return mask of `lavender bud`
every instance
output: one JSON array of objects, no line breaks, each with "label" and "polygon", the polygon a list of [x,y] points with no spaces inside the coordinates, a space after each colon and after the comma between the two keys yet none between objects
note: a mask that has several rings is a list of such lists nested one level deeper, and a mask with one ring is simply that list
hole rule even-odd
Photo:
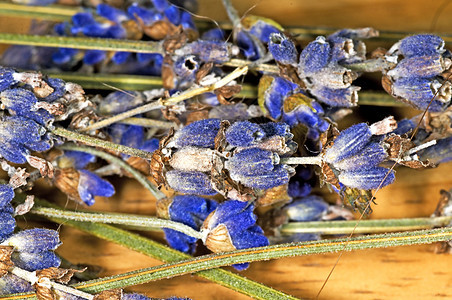
[{"label": "lavender bud", "polygon": [[48,250],[55,250],[61,243],[59,239],[59,235],[57,231],[45,229],[37,228],[25,230],[15,234],[4,242],[6,245],[13,246],[15,251],[20,252],[24,252],[35,253],[42,252]]},{"label": "lavender bud", "polygon": [[338,176],[339,181],[344,185],[349,187],[367,190],[380,188],[385,186],[391,184],[395,179],[394,171],[381,167],[375,167],[371,169],[348,171],[341,172]]},{"label": "lavender bud", "polygon": [[166,173],[166,179],[169,186],[173,189],[179,192],[188,194],[199,195],[215,195],[217,192],[213,189],[211,181],[208,175],[202,172],[194,171],[185,172],[177,170],[172,170],[167,172]]},{"label": "lavender bud", "polygon": [[20,252],[14,252],[11,258],[15,265],[20,268],[25,270],[30,271],[40,270],[52,267],[57,267],[60,265],[61,261],[56,254],[52,251],[43,251],[38,253]]},{"label": "lavender bud", "polygon": [[[419,56],[440,54],[444,52],[444,41],[439,36],[428,34],[420,34],[407,37],[403,39],[397,43],[400,53],[406,57]],[[391,49],[388,51],[391,52]]]},{"label": "lavender bud", "polygon": [[316,40],[308,44],[302,51],[300,55],[299,64],[299,73],[307,76],[313,75],[321,70],[326,67],[330,60],[330,54],[331,48],[329,44],[323,36],[318,36]]},{"label": "lavender bud", "polygon": [[433,77],[440,74],[451,66],[451,62],[449,58],[444,58],[440,55],[433,55],[429,56],[417,56],[405,58],[400,61],[395,68],[387,72],[387,75],[393,78],[406,77],[415,77],[428,78]]},{"label": "lavender bud", "polygon": [[204,119],[190,124],[177,131],[172,138],[172,142],[176,148],[181,148],[187,146],[194,146],[206,148],[213,148],[215,144],[215,138],[220,128],[220,119]]},{"label": "lavender bud", "polygon": [[225,168],[229,170],[231,177],[242,176],[242,175],[249,176],[258,175],[270,172],[274,169],[275,165],[279,163],[279,156],[269,151],[258,148],[248,148],[250,149],[245,149],[238,152],[234,153],[232,157],[228,159],[225,163]]},{"label": "lavender bud", "polygon": [[260,141],[265,137],[265,133],[259,125],[248,121],[240,121],[242,122],[237,122],[233,124],[227,129],[225,134],[226,140],[231,146],[238,147],[246,147],[255,144]]},{"label": "lavender bud", "polygon": [[268,45],[269,51],[277,62],[288,65],[295,65],[297,62],[298,53],[296,49],[295,44],[283,34],[278,32],[279,33],[271,33],[269,43]]},{"label": "lavender bud", "polygon": [[323,214],[325,214],[328,209],[329,205],[319,196],[312,195],[295,201],[284,207],[283,212],[288,216],[290,220],[298,222],[315,221],[320,220]]}]

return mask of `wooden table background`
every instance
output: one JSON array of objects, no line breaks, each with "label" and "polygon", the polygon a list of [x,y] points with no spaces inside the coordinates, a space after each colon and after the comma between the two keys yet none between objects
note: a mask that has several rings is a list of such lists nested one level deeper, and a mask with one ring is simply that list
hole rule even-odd
[{"label": "wooden table background", "polygon": [[[322,299],[452,299],[452,254],[433,254],[431,245],[348,252],[344,254],[320,297]],[[284,25],[326,26],[339,28],[372,26],[377,29],[385,30],[429,32],[435,13],[447,2],[423,1],[361,1],[357,0],[323,1],[270,0],[266,1],[232,1],[241,14],[255,4],[251,13],[272,18]],[[426,217],[432,213],[439,198],[439,189],[450,189],[452,185],[452,163],[433,169],[420,171],[398,168],[396,182],[378,193],[372,218]],[[242,275],[302,298],[314,297],[337,259],[338,254],[289,258],[273,261],[254,263]],[[63,244],[57,252],[74,263],[96,265],[102,268],[101,276],[116,274],[136,269],[159,265],[159,261],[134,252],[112,243],[101,240],[63,225],[60,229]],[[152,297],[186,296],[195,299],[249,299],[247,297],[193,275],[185,276],[151,283],[134,287],[128,290],[140,292]],[[137,183],[128,179],[113,181],[117,190],[116,196],[109,199],[99,198],[91,209],[150,215],[155,214],[155,202],[151,195]],[[199,15],[225,21],[226,17],[219,0],[201,0]],[[452,33],[452,20],[449,16],[452,11],[452,5],[446,5],[437,20],[436,28],[437,32]],[[22,20],[18,23],[3,17],[0,21],[0,30],[4,32],[23,31],[28,23]],[[412,115],[418,112],[407,108],[394,110],[397,116]],[[43,188],[40,194],[62,199],[63,194],[55,194],[53,190]],[[145,233],[160,240],[162,235]]]}]

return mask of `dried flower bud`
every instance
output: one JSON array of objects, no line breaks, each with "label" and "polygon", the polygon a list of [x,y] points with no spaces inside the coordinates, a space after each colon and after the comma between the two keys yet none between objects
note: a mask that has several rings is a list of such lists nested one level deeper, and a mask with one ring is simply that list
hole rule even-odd
[{"label": "dried flower bud", "polygon": [[[256,217],[253,213],[253,205],[244,202],[233,200],[229,200],[218,205],[217,209],[209,215],[209,216],[204,222],[202,229],[206,234],[204,243],[212,252],[218,252],[231,251],[237,249],[244,249],[253,247],[268,246],[268,239],[264,236],[263,231],[260,227],[256,225]],[[247,268],[248,264],[234,265],[240,270]]]},{"label": "dried flower bud", "polygon": [[319,196],[312,195],[297,200],[284,207],[283,211],[287,215],[290,220],[298,222],[315,221],[320,220],[323,215],[327,212],[329,205]]},{"label": "dried flower bud", "polygon": [[169,186],[173,189],[179,192],[188,194],[199,195],[214,195],[218,193],[213,189],[212,183],[208,175],[204,173],[196,171],[190,171],[186,172],[177,170],[172,170],[167,172],[166,173],[166,180]]},{"label": "dried flower bud", "polygon": [[278,32],[279,33],[271,33],[268,46],[270,52],[275,60],[281,64],[294,65],[297,63],[298,54],[294,43],[283,34]]}]

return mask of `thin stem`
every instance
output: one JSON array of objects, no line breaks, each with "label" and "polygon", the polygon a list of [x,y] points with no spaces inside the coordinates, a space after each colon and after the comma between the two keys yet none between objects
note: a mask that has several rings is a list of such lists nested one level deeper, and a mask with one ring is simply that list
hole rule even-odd
[{"label": "thin stem", "polygon": [[141,90],[139,91],[148,90],[154,88],[162,88],[162,79],[159,77],[124,74],[83,74],[74,72],[68,73],[67,72],[55,73],[50,71],[42,70],[41,72],[51,77],[59,78],[67,82],[73,82],[82,86],[86,89],[96,89],[111,90],[113,85],[116,89],[133,90]]},{"label": "thin stem", "polygon": [[233,6],[231,0],[222,0],[223,6],[224,6],[227,13],[228,17],[232,23],[232,27],[235,28],[237,28],[240,24],[240,17],[237,11]]},{"label": "thin stem", "polygon": [[223,65],[227,66],[236,67],[250,66],[250,68],[254,70],[259,71],[275,74],[279,74],[280,70],[279,70],[278,66],[269,64],[263,64],[255,65],[254,62],[240,59],[232,59],[227,62],[226,61]]},{"label": "thin stem", "polygon": [[380,58],[376,58],[378,59],[371,59],[360,62],[358,62],[347,64],[343,64],[343,66],[352,70],[359,72],[380,72],[383,70],[391,68],[395,66],[395,64],[386,60],[387,59]]},{"label": "thin stem", "polygon": [[320,166],[322,163],[322,157],[320,156],[314,156],[310,157],[290,157],[280,158],[280,163],[283,164],[293,164],[312,165],[316,165]]},{"label": "thin stem", "polygon": [[65,21],[70,19],[76,13],[82,11],[78,8],[66,6],[58,6],[54,5],[50,6],[30,6],[10,3],[0,2],[0,15],[9,16],[25,17],[50,21]]},{"label": "thin stem", "polygon": [[[362,220],[356,228],[354,233],[375,233],[392,232],[413,230],[428,229],[439,227],[448,226],[452,221],[452,216],[446,217],[420,218],[391,219],[373,220]],[[352,220],[350,221],[327,221],[305,222],[291,222],[282,226],[281,229],[281,234],[290,235],[296,233],[310,233],[333,234],[350,234],[356,226],[356,220]]]},{"label": "thin stem", "polygon": [[65,150],[78,151],[92,154],[96,156],[100,157],[113,164],[120,167],[128,172],[139,182],[154,195],[157,200],[163,199],[167,196],[159,190],[141,173],[132,167],[121,159],[110,154],[93,148],[80,146],[73,144],[64,144],[58,148]]},{"label": "thin stem", "polygon": [[307,255],[330,253],[341,251],[347,243],[346,251],[424,244],[443,241],[447,241],[452,239],[452,228],[440,228],[438,229],[376,235],[346,239],[342,239],[297,243],[284,244],[265,247],[254,248],[201,256],[190,260],[148,268],[80,283],[72,286],[87,292],[96,293],[104,290],[140,284],[165,278],[170,278],[204,270],[240,263],[268,260],[289,257]]},{"label": "thin stem", "polygon": [[[88,233],[102,239],[116,243],[130,249],[154,258],[164,262],[175,262],[191,258],[191,256],[131,232],[105,224],[84,222],[73,221],[55,218],[48,218],[53,221],[66,226],[70,226]],[[213,269],[196,273],[196,275],[251,297],[254,299],[272,299],[276,300],[281,299],[296,299],[296,298],[264,285],[223,269]],[[59,207],[40,199],[36,199],[36,203],[41,206],[57,208]]]},{"label": "thin stem", "polygon": [[87,135],[65,129],[61,127],[57,127],[50,131],[56,135],[67,138],[69,140],[80,142],[88,145],[110,150],[129,155],[146,159],[151,159],[153,153],[146,151],[122,145],[117,144],[97,138]]},{"label": "thin stem", "polygon": [[107,224],[128,225],[138,228],[165,228],[172,229],[198,239],[203,237],[201,233],[186,225],[185,224],[169,220],[162,219],[145,216],[134,215],[130,214],[125,214],[90,212],[78,212],[52,208],[38,207],[33,207],[30,213],[47,217],[54,218],[77,221],[101,223]]},{"label": "thin stem", "polygon": [[153,127],[167,129],[178,127],[177,123],[157,120],[147,118],[143,118],[131,117],[120,121],[120,123],[132,125],[136,125],[144,127]]},{"label": "thin stem", "polygon": [[[52,288],[63,292],[72,295],[86,299],[90,300],[94,299],[94,295],[90,294],[74,288],[61,284],[54,282],[49,280],[44,283],[47,284]],[[10,273],[23,279],[29,282],[33,285],[38,282],[39,278],[37,277],[35,272],[31,272],[21,269],[17,267],[13,267],[7,271],[11,272]]]},{"label": "thin stem", "polygon": [[22,45],[33,46],[39,46],[65,48],[82,49],[84,50],[93,49],[109,51],[115,51],[120,52],[120,51],[140,53],[158,53],[162,54],[164,53],[161,42],[145,41],[139,41],[115,39],[96,38],[78,37],[54,36],[47,36],[20,34],[0,33],[0,44]]},{"label": "thin stem", "polygon": [[185,91],[175,96],[165,99],[156,101],[133,109],[116,115],[112,117],[103,120],[85,128],[84,130],[87,131],[99,129],[133,116],[138,114],[147,112],[151,110],[163,108],[163,107],[176,104],[184,100],[189,99],[195,96],[210,92],[222,87],[239,77],[247,73],[248,69],[247,65],[242,67],[238,68],[223,78],[216,82],[208,86],[204,87],[195,87]]}]

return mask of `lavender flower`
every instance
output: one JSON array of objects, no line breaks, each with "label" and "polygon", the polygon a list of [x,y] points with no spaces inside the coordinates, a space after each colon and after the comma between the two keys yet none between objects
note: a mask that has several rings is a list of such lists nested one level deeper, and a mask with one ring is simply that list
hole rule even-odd
[{"label": "lavender flower", "polygon": [[[369,126],[363,122],[352,126],[340,133],[331,146],[324,149],[323,156],[323,160],[332,170],[333,176],[324,168],[324,174],[326,181],[332,183],[339,190],[344,186],[367,190],[383,187],[393,182],[395,178],[394,172],[378,165],[386,159],[387,154],[382,145],[377,141],[372,141],[372,132]],[[339,181],[335,183],[335,177]]]},{"label": "lavender flower", "polygon": [[[418,109],[425,110],[429,105],[429,110],[436,112],[444,110],[449,104],[451,100],[451,84],[440,77],[442,73],[449,69],[452,64],[451,54],[443,48],[444,43],[440,37],[433,35],[424,34],[407,37],[398,42],[390,49],[386,55],[388,61],[396,63],[396,66],[385,71],[386,76],[383,79],[383,85],[388,92],[393,96],[409,104]],[[399,55],[404,57],[399,61]],[[434,99],[430,105],[429,104],[432,99]]]},{"label": "lavender flower", "polygon": [[[217,204],[215,201],[191,195],[186,195],[182,196],[175,196],[170,203],[166,205],[167,217],[171,220],[182,223],[191,227],[196,230],[200,230],[201,225],[210,213],[216,208]],[[193,254],[195,252],[197,239],[171,229],[164,229],[165,237],[171,247],[182,252]],[[161,217],[165,216],[159,215]]]},{"label": "lavender flower", "polygon": [[45,269],[51,267],[58,267],[60,264],[60,260],[53,251],[61,244],[57,232],[53,230],[35,228],[33,229],[25,230],[13,235],[1,244],[14,247],[14,251],[11,257],[12,260],[17,267],[30,271]]},{"label": "lavender flower", "polygon": [[[264,236],[263,231],[256,223],[256,217],[253,213],[253,205],[244,202],[233,200],[229,200],[218,205],[217,209],[205,220],[202,229],[206,235],[204,243],[211,251],[216,252],[232,251],[238,249],[242,249],[265,246],[269,244],[268,239]],[[236,269],[243,270],[247,268],[249,263],[233,265]]]},{"label": "lavender flower", "polygon": [[0,186],[0,243],[7,238],[13,233],[16,223],[14,217],[12,217],[13,209],[10,203],[14,196],[14,190],[10,185],[2,184]]},{"label": "lavender flower", "polygon": [[95,161],[95,157],[93,155],[75,151],[66,151],[65,154],[57,159],[58,168],[55,171],[54,184],[61,190],[68,195],[69,198],[78,202],[83,203],[89,206],[94,204],[95,201],[94,196],[102,196],[109,197],[113,195],[115,191],[113,186],[107,181],[103,179],[93,172],[84,169],[88,164]]},{"label": "lavender flower", "polygon": [[281,64],[290,65],[296,65],[298,53],[293,42],[283,34],[278,32],[279,33],[271,33],[268,46],[270,52],[275,60]]}]

